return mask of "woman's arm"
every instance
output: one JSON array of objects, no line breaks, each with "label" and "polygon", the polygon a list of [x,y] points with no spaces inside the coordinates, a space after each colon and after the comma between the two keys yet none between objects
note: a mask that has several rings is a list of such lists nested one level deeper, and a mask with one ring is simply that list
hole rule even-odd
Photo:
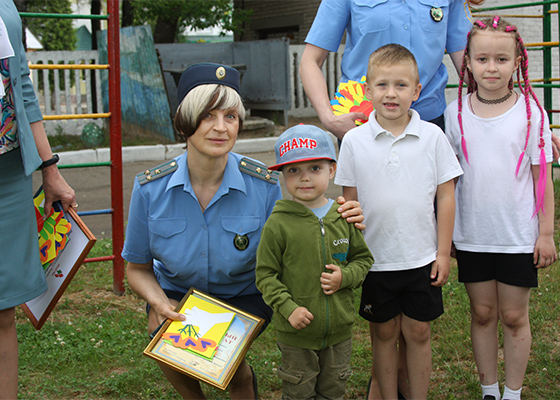
[{"label": "woman's arm", "polygon": [[365,114],[354,112],[338,116],[334,115],[331,106],[325,78],[322,72],[322,67],[329,53],[329,51],[307,43],[301,59],[299,72],[305,92],[312,104],[325,129],[329,131],[340,139],[351,129],[355,127],[355,119],[366,119]]},{"label": "woman's arm", "polygon": [[449,54],[456,71],[458,75],[460,75],[461,67],[462,67],[463,55],[464,51],[463,50],[455,52]]},{"label": "woman's arm", "polygon": [[185,316],[174,311],[175,307],[169,300],[165,293],[159,284],[154,273],[152,263],[139,264],[128,262],[126,270],[128,283],[133,291],[147,302],[157,314],[157,326],[167,318],[175,320],[184,320]]},{"label": "woman's arm", "polygon": [[[67,183],[60,173],[56,163],[42,169],[43,189],[45,194],[44,215],[48,217],[53,202],[60,201],[65,212],[69,206],[76,205],[76,199],[74,191]],[[34,139],[40,158],[44,161],[49,160],[53,155],[42,121],[37,121],[30,124]]]}]

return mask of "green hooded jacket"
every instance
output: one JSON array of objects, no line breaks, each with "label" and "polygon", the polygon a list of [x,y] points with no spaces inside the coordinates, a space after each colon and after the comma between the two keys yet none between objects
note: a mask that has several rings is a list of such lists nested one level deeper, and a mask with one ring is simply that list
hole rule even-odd
[{"label": "green hooded jacket", "polygon": [[[320,219],[307,207],[291,200],[278,200],[262,231],[260,243],[257,251],[256,284],[266,302],[274,311],[274,325],[277,330],[277,341],[296,347],[317,350],[334,345],[352,337],[352,327],[355,317],[353,289],[360,287],[374,260],[360,231],[341,217],[337,211],[338,203],[334,203],[324,218]],[[325,295],[321,287],[320,279],[322,272],[332,272],[324,267],[328,264],[335,264],[341,268],[342,276],[341,288],[332,295]],[[306,307],[315,317],[305,329],[297,330],[288,322],[288,318],[297,307]]]}]

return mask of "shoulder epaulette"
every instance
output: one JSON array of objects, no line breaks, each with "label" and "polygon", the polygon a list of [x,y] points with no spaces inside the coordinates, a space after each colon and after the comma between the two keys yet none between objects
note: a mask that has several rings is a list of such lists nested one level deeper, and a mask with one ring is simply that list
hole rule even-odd
[{"label": "shoulder epaulette", "polygon": [[160,178],[169,174],[173,172],[178,168],[177,161],[173,159],[168,161],[153,168],[145,171],[136,175],[136,177],[140,185],[143,185],[147,183]]},{"label": "shoulder epaulette", "polygon": [[247,174],[263,180],[269,183],[274,184],[278,183],[279,173],[276,171],[270,170],[266,165],[247,158],[242,158],[239,163],[239,167],[240,171]]}]

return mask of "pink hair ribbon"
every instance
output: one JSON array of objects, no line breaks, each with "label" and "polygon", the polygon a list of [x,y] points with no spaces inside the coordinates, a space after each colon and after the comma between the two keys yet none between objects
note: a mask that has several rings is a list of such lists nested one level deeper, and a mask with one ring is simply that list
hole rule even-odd
[{"label": "pink hair ribbon", "polygon": [[475,23],[477,25],[481,28],[484,29],[488,27],[482,22],[483,21],[478,20],[476,20]]}]

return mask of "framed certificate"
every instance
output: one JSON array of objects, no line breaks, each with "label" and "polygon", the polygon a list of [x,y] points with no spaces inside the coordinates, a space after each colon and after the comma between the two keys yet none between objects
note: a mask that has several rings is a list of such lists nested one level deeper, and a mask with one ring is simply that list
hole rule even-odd
[{"label": "framed certificate", "polygon": [[[22,305],[23,311],[38,331],[42,327],[81,265],[96,241],[95,237],[79,217],[74,209],[70,208],[65,213],[59,203],[53,203],[53,211],[39,231],[39,241],[40,251],[48,287],[44,293]],[[42,216],[42,207],[36,205],[38,223],[43,223]]]},{"label": "framed certificate", "polygon": [[159,329],[144,351],[143,354],[195,379],[209,384],[221,390],[225,390],[262,326],[264,320],[191,287],[175,311],[186,315],[186,321],[178,321],[166,320]]}]

